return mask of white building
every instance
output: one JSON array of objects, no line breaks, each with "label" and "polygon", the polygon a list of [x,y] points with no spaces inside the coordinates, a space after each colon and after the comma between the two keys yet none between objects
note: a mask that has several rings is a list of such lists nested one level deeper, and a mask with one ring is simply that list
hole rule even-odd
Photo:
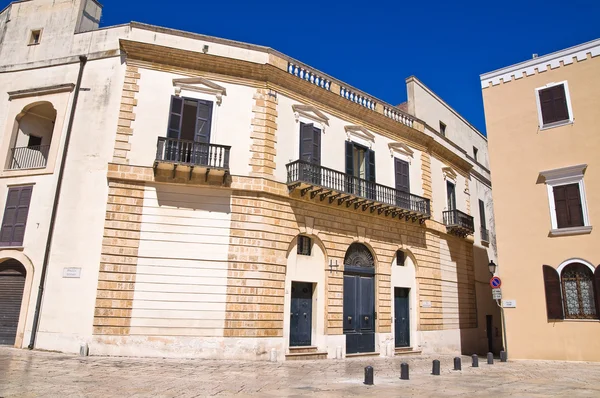
[{"label": "white building", "polygon": [[93,0],[32,0],[13,3],[0,13],[0,86],[7,96],[0,102],[1,144],[0,205],[5,207],[0,252],[0,308],[7,308],[0,343],[71,352],[88,343],[91,354],[184,356],[268,359],[273,348],[279,359],[340,357],[365,353],[471,352],[499,351],[499,319],[487,285],[487,263],[496,257],[489,245],[494,237],[486,139],[416,78],[407,79],[408,101],[404,111],[269,48],[137,23],[98,29],[101,6]]}]

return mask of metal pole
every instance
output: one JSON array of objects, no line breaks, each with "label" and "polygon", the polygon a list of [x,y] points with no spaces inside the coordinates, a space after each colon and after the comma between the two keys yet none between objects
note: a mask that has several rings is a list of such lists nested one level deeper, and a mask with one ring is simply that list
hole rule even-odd
[{"label": "metal pole", "polygon": [[504,314],[504,310],[500,300],[496,300],[497,305],[500,307],[501,311],[501,315],[503,332],[503,342],[505,354],[505,358],[508,359],[508,349],[507,345],[506,328],[505,318]]}]

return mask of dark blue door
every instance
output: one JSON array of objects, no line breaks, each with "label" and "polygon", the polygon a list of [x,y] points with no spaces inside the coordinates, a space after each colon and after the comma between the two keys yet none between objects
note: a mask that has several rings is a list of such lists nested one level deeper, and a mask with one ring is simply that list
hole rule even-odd
[{"label": "dark blue door", "polygon": [[403,288],[395,288],[395,298],[394,302],[395,308],[394,320],[395,326],[395,347],[410,347],[410,329],[409,306],[409,289]]},{"label": "dark blue door", "polygon": [[312,283],[294,282],[292,284],[291,305],[290,338],[290,346],[311,346],[312,322]]},{"label": "dark blue door", "polygon": [[362,275],[344,274],[344,281],[343,325],[346,338],[346,354],[369,352],[375,352],[375,340],[374,279],[373,275]]}]

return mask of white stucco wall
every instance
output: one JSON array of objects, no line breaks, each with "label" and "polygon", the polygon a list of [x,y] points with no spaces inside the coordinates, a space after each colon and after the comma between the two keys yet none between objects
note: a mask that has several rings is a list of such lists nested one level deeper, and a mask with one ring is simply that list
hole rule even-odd
[{"label": "white stucco wall", "polygon": [[[129,158],[131,165],[151,167],[156,157],[157,137],[166,137],[170,110],[171,96],[175,94],[173,79],[186,78],[186,76],[140,68],[138,103],[134,110],[137,119],[131,124],[135,132],[130,139],[131,147]],[[232,175],[248,175],[250,168],[249,164],[250,156],[250,130],[252,114],[254,88],[246,86],[213,81],[227,89],[227,95],[222,97],[222,102],[219,106],[214,95],[185,90],[181,90],[181,97],[203,99],[213,102],[213,112],[210,142],[214,144],[231,146],[230,159],[230,169]]]},{"label": "white stucco wall", "polygon": [[[284,95],[278,94],[278,125],[276,149],[277,153],[275,158],[276,166],[275,176],[277,181],[285,182],[287,178],[286,164],[299,159],[299,146],[300,122],[314,123],[316,127],[323,127],[318,123],[302,117],[297,123],[292,106],[302,104]],[[345,173],[345,148],[344,143],[349,139],[344,126],[355,125],[324,112],[329,119],[321,136],[321,166]],[[375,151],[376,169],[376,183],[395,188],[394,161],[388,145],[394,141],[375,132],[369,131],[376,136],[373,142],[357,139],[353,135],[350,139]],[[411,148],[414,153],[412,157],[398,156],[402,159],[409,162],[410,184],[410,190],[412,194],[423,196],[422,184],[421,151]]]}]

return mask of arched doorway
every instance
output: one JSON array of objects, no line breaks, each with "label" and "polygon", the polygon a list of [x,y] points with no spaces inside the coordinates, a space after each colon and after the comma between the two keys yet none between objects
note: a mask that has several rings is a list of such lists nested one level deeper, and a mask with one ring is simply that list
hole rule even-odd
[{"label": "arched doorway", "polygon": [[353,243],[347,250],[344,261],[343,324],[344,333],[346,337],[346,354],[375,352],[375,287],[374,280],[375,270],[374,257],[367,247],[359,243]]},{"label": "arched doorway", "polygon": [[14,345],[17,333],[17,330],[26,277],[26,271],[22,264],[16,260],[8,260],[0,263],[0,345]]}]

